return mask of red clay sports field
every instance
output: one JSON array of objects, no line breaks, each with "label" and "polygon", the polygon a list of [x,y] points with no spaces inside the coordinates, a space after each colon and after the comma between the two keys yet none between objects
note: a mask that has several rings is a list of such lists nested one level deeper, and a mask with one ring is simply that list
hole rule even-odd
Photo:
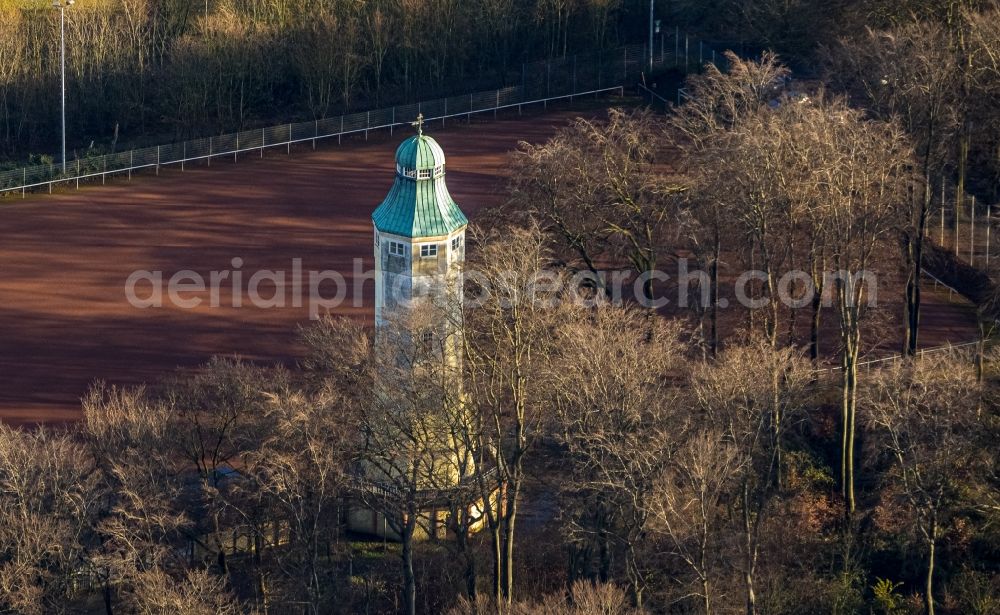
[{"label": "red clay sports field", "polygon": [[[308,321],[308,306],[262,309],[247,305],[235,309],[224,285],[219,308],[204,304],[190,311],[173,307],[138,309],[125,300],[125,281],[134,270],[197,271],[207,278],[210,271],[232,269],[232,258],[242,258],[244,272],[268,269],[291,272],[293,259],[301,258],[303,270],[337,270],[350,282],[355,257],[371,267],[371,213],[392,184],[395,148],[402,135],[374,134],[370,142],[321,143],[317,152],[307,148],[267,152],[264,161],[251,154],[234,165],[231,159],[214,161],[211,167],[166,168],[157,178],[150,173],[58,193],[0,198],[0,419],[15,423],[71,420],[79,416],[79,398],[95,378],[123,384],[151,381],[173,369],[200,364],[213,355],[238,355],[257,361],[292,361],[298,356],[295,327]],[[575,114],[561,111],[547,114],[426,127],[447,153],[449,191],[474,223],[477,210],[500,201],[508,154],[520,140],[542,142]],[[947,295],[928,292],[925,343],[969,340],[970,309],[947,301]],[[374,285],[366,283],[362,308],[345,307],[338,311],[370,319]]]}]

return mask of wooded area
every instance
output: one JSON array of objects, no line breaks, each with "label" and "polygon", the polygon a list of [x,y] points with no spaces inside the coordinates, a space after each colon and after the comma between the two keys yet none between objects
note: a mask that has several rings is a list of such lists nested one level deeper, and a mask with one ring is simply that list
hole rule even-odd
[{"label": "wooded area", "polygon": [[[538,227],[508,232],[501,243],[481,235],[482,257],[503,265],[484,267],[482,280],[498,290],[455,331],[467,340],[464,371],[412,370],[418,363],[439,367],[448,338],[414,346],[386,328],[375,334],[347,320],[327,318],[301,332],[309,353],[298,370],[263,368],[233,359],[217,359],[197,373],[170,378],[152,388],[121,389],[98,383],[84,396],[84,423],[69,430],[0,428],[0,584],[3,607],[17,613],[79,612],[208,613],[274,612],[630,613],[644,611],[713,613],[920,612],[922,600],[943,613],[996,613],[1000,579],[996,572],[1000,463],[994,443],[1000,434],[994,354],[982,383],[968,354],[946,353],[894,364],[861,380],[857,431],[863,435],[856,508],[847,517],[836,468],[840,392],[837,378],[818,377],[803,351],[770,343],[763,327],[730,340],[714,359],[703,358],[689,323],[661,319],[637,307],[548,305],[555,295],[530,296],[531,289],[558,249]],[[376,507],[402,536],[401,546],[358,541],[342,528],[345,505]],[[416,541],[417,510],[431,497],[447,502],[450,517],[441,540]],[[485,508],[485,529],[475,535],[463,504],[468,493],[490,495],[499,485],[505,503]],[[461,492],[441,476],[442,465],[466,458],[482,470]],[[376,492],[356,480],[358,462],[398,469]],[[466,404],[454,405],[455,377],[465,381]]]},{"label": "wooded area", "polygon": [[[975,2],[845,4],[833,13],[870,27],[825,33],[806,50],[793,26],[821,9],[820,3],[756,3],[751,15],[724,1],[704,27],[731,28],[812,65],[821,78],[791,89],[789,62],[770,50],[750,59],[731,53],[724,72],[710,64],[686,82],[687,99],[663,117],[645,109],[612,109],[600,120],[578,118],[545,143],[519,144],[503,206],[481,214],[469,231],[467,303],[430,304],[374,332],[346,319],[326,317],[298,332],[307,354],[293,369],[222,359],[142,388],[118,388],[97,382],[84,397],[82,424],[21,430],[0,425],[0,608],[20,613],[135,611],[145,613],[338,612],[620,614],[644,612],[722,614],[903,613],[996,615],[1000,608],[1000,355],[995,346],[1000,292],[990,279],[975,299],[981,337],[971,349],[920,354],[921,292],[932,200],[945,180],[992,200],[1000,168],[1000,9]],[[543,53],[560,54],[583,35],[601,43],[622,34],[613,27],[568,35],[583,4],[545,3],[554,16],[530,43]],[[646,306],[669,288],[649,274],[687,256],[706,272],[669,315]],[[345,533],[344,509],[360,504],[378,512],[400,540],[392,546]],[[760,270],[745,299],[758,308],[722,307],[723,289],[738,271]],[[419,511],[433,504],[447,512],[446,537],[418,541]],[[607,263],[626,267],[636,298],[620,302],[600,276]],[[405,48],[374,83],[409,84]],[[900,354],[880,367],[860,370],[864,357],[890,347]],[[958,224],[965,200],[961,195],[945,207],[949,224]],[[448,336],[413,337],[430,323],[447,323]],[[674,2],[669,10],[692,15],[703,3]],[[360,475],[360,466],[381,468],[376,484]],[[330,105],[350,101],[338,85]]]},{"label": "wooded area", "polygon": [[[310,120],[334,114],[517,83],[522,63],[583,53],[646,40],[649,5],[645,0],[370,0],[359,2],[343,0],[120,0],[80,0],[66,11],[68,147],[80,154],[113,152],[121,144],[138,145],[218,134],[280,122]],[[688,0],[656,0],[655,13],[663,32],[692,31],[717,42],[715,47],[750,54],[769,48],[781,53],[797,70],[812,68],[822,47],[869,27],[880,29],[926,16],[955,27],[962,9],[990,5],[984,0],[847,1],[833,4],[819,0],[706,3]],[[39,163],[56,152],[59,136],[59,18],[46,0],[3,0],[0,4],[0,157],[22,163]]]},{"label": "wooded area", "polygon": [[[143,144],[200,137],[281,122],[316,119],[340,113],[471,92],[521,82],[521,63],[594,51],[643,39],[644,29],[635,16],[648,14],[648,5],[638,0],[430,0],[320,0],[80,0],[66,11],[68,145],[82,156],[92,146],[100,153],[115,150],[119,143]],[[0,3],[0,155],[23,162],[55,154],[59,140],[59,12],[43,0],[5,0]]]}]

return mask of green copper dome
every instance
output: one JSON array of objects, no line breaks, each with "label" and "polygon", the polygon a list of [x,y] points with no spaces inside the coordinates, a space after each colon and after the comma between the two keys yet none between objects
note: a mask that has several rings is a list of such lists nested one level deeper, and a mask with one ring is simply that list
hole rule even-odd
[{"label": "green copper dome", "polygon": [[449,194],[444,177],[444,152],[435,140],[422,134],[406,139],[396,151],[396,175],[394,183],[389,193],[372,215],[372,221],[378,231],[410,238],[445,236],[467,225],[469,221]]},{"label": "green copper dome", "polygon": [[432,169],[444,165],[445,157],[442,149],[436,141],[420,133],[402,142],[396,152],[396,162],[399,167],[411,169]]}]

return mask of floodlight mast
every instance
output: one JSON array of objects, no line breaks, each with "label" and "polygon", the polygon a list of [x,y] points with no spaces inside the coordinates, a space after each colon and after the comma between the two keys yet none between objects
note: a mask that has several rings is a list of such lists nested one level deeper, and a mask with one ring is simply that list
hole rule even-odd
[{"label": "floodlight mast", "polygon": [[654,53],[653,49],[654,43],[654,12],[655,0],[650,0],[649,17],[649,35],[648,58],[648,70],[650,74],[652,74]]},{"label": "floodlight mast", "polygon": [[62,145],[61,149],[62,157],[62,171],[65,176],[67,170],[66,147],[66,78],[65,55],[65,9],[74,4],[76,0],[53,0],[52,7],[58,9],[60,13],[60,52],[61,74],[61,121]]}]

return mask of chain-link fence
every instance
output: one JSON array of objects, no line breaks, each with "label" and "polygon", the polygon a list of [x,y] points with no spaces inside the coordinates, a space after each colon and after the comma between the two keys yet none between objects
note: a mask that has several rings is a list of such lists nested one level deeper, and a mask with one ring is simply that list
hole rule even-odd
[{"label": "chain-link fence", "polygon": [[941,248],[953,254],[955,258],[991,276],[995,276],[997,272],[997,262],[1000,258],[1000,237],[994,236],[993,227],[997,225],[997,203],[969,193],[964,187],[960,188],[957,183],[941,176],[938,194],[932,194],[927,214],[926,235]]},{"label": "chain-link fence", "polygon": [[[188,163],[200,161],[210,165],[212,159],[264,152],[267,148],[284,148],[290,152],[292,144],[311,143],[314,147],[319,140],[337,138],[380,130],[392,132],[395,128],[408,125],[422,112],[426,121],[441,121],[530,105],[546,106],[549,102],[582,96],[623,91],[625,86],[637,82],[646,71],[675,69],[686,72],[716,58],[714,50],[708,53],[706,44],[675,31],[657,36],[651,49],[648,43],[627,46],[522,65],[520,83],[496,89],[302,122],[295,122],[101,155],[83,156],[68,160],[65,169],[58,162],[0,171],[0,195],[44,189],[52,190],[53,185],[99,180],[104,184],[109,176],[131,175],[133,171],[178,165],[182,168]],[[517,77],[510,74],[508,83]]]}]

